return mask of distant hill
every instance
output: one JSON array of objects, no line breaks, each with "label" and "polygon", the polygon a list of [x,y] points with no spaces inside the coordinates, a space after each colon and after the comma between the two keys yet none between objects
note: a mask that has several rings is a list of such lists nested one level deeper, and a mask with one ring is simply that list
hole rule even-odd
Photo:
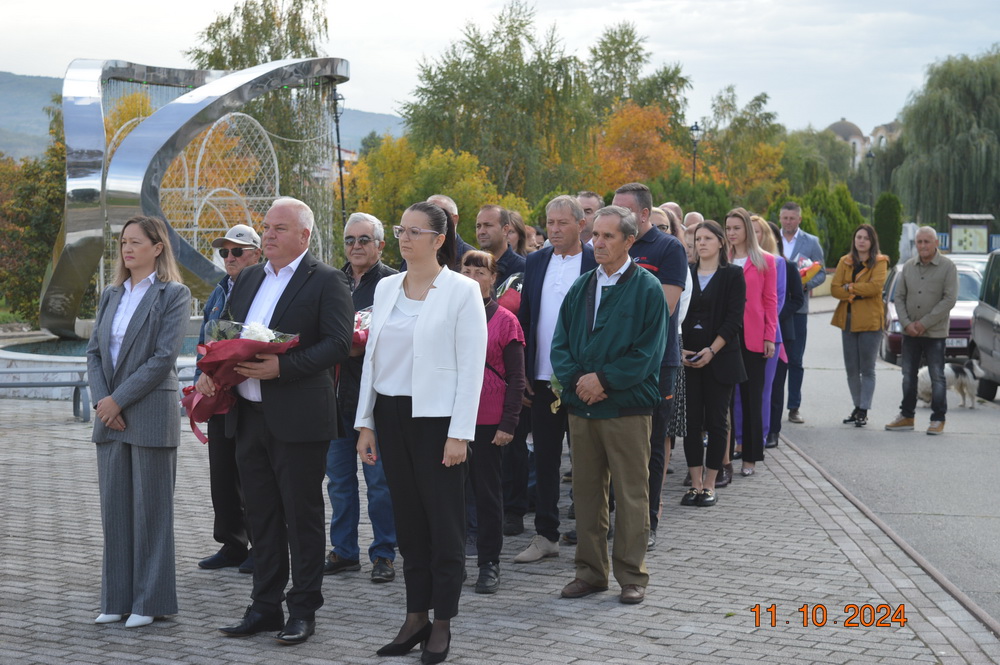
[{"label": "distant hill", "polygon": [[[25,76],[0,71],[0,152],[12,157],[39,156],[43,153],[48,141],[48,117],[43,110],[51,104],[52,95],[62,93],[62,79],[53,77]],[[346,108],[341,119],[341,140],[345,149],[357,151],[360,147],[362,139],[372,131],[380,135],[387,132],[394,136],[401,136],[405,128],[402,118],[389,114],[374,113]]]}]

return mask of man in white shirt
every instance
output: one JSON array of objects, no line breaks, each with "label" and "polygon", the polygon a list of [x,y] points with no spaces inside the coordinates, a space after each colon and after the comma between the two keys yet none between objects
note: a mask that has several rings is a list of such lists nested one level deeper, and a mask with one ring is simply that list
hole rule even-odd
[{"label": "man in white shirt", "polygon": [[559,501],[562,442],[568,431],[566,409],[560,407],[554,415],[550,407],[556,399],[550,385],[552,374],[550,349],[561,304],[570,287],[581,274],[596,267],[593,249],[580,241],[585,222],[583,210],[575,197],[563,195],[551,200],[546,206],[547,230],[551,245],[529,255],[526,261],[521,303],[518,316],[526,337],[525,363],[528,396],[531,401],[531,416],[536,465],[536,498],[535,535],[527,549],[514,558],[516,563],[527,563],[559,555]]}]

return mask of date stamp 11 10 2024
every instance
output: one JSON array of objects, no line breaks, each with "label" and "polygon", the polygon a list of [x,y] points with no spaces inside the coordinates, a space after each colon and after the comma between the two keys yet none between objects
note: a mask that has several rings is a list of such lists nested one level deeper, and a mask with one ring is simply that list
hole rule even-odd
[{"label": "date stamp 11 10 2024", "polygon": [[828,625],[848,627],[902,627],[906,625],[905,603],[894,607],[887,604],[872,605],[868,604],[852,604],[844,605],[842,612],[835,610],[829,612],[825,604],[804,604],[796,610],[797,614],[792,614],[792,619],[782,619],[779,615],[779,609],[775,603],[763,608],[759,603],[749,609],[754,618],[755,627],[768,626],[775,627],[779,625],[797,625],[800,621],[803,627],[822,627]]}]

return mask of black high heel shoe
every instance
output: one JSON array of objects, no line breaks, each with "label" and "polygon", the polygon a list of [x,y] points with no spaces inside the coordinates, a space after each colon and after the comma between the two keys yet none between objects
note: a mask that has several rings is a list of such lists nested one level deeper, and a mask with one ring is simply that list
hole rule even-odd
[{"label": "black high heel shoe", "polygon": [[393,642],[388,644],[377,650],[376,655],[381,656],[399,656],[404,655],[412,650],[418,643],[422,646],[426,643],[431,634],[432,625],[429,621],[424,627],[419,630],[410,637],[402,642]]},{"label": "black high heel shoe", "polygon": [[448,656],[450,649],[451,632],[449,628],[448,640],[447,647],[441,652],[430,652],[425,645],[421,655],[421,662],[425,665],[431,665],[443,662]]}]

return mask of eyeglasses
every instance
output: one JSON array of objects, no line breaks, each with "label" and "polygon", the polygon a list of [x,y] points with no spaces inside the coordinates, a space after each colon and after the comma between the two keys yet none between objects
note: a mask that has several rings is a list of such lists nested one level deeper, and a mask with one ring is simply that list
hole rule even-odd
[{"label": "eyeglasses", "polygon": [[422,229],[418,227],[404,227],[400,225],[396,225],[392,227],[394,237],[398,239],[405,233],[407,233],[411,240],[417,240],[421,234],[431,234],[440,235],[437,231],[426,229]]},{"label": "eyeglasses", "polygon": [[357,237],[351,236],[345,236],[344,241],[345,246],[352,247],[356,243],[363,247],[367,245],[373,241],[372,237],[365,235]]},{"label": "eyeglasses", "polygon": [[223,259],[227,259],[231,253],[234,258],[238,258],[242,257],[245,251],[251,251],[250,249],[238,248],[229,249],[227,248],[223,248],[218,250],[219,254]]}]

